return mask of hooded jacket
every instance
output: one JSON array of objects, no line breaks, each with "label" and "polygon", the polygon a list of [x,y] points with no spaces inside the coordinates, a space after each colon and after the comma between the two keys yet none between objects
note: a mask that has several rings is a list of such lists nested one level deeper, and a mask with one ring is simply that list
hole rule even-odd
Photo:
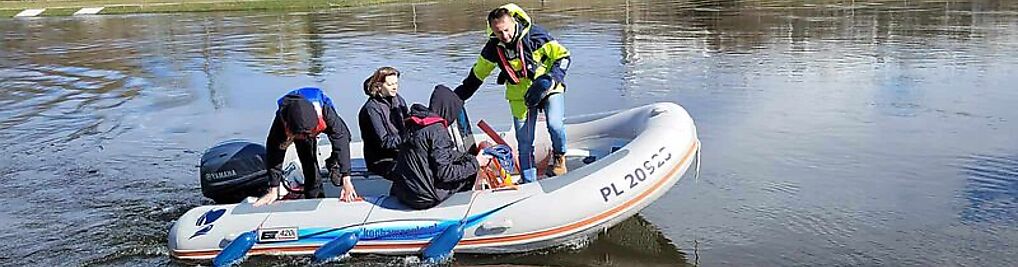
[{"label": "hooded jacket", "polygon": [[548,75],[552,82],[549,93],[560,93],[565,91],[564,78],[570,62],[570,52],[556,40],[542,27],[533,23],[531,17],[518,6],[514,4],[506,4],[499,8],[506,8],[517,23],[517,30],[513,44],[503,44],[494,34],[486,20],[488,39],[470,72],[455,91],[460,98],[465,100],[471,97],[495,68],[499,69],[498,83],[506,85],[505,97],[509,102],[512,114],[515,118],[522,119],[526,118],[527,109],[524,97],[533,80],[544,75]]},{"label": "hooded jacket", "polygon": [[478,169],[478,164],[472,155],[457,150],[447,128],[449,124],[453,123],[463,106],[463,101],[447,87],[438,85],[432,95],[429,108],[415,103],[410,109],[410,114],[406,124],[409,136],[400,147],[395,166],[390,176],[393,183],[390,194],[397,197],[401,202],[415,209],[427,209],[437,205],[456,192],[467,190],[471,188]]},{"label": "hooded jacket", "polygon": [[[332,147],[331,155],[326,161],[327,168],[333,173],[344,175],[350,175],[350,133],[345,123],[336,112],[331,99],[318,88],[308,87],[291,91],[278,100],[278,108],[266,141],[266,168],[270,176],[270,186],[278,186],[282,178],[282,165],[286,152],[285,148],[280,147],[287,138],[286,131],[298,133],[325,133],[328,137]],[[298,156],[301,163],[305,180],[305,196],[310,198],[321,197],[317,155],[317,137],[303,140],[294,140]]]}]

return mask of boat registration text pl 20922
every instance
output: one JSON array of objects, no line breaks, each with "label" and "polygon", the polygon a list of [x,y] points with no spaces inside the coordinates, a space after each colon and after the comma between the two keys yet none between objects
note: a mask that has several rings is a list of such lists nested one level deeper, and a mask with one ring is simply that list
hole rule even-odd
[{"label": "boat registration text pl 20922", "polygon": [[613,182],[601,188],[599,192],[604,202],[608,203],[610,199],[617,197],[626,193],[628,189],[633,189],[638,185],[646,181],[648,177],[660,169],[669,161],[673,158],[671,153],[666,151],[666,147],[662,147],[640,166],[636,167],[633,172],[626,174],[618,183],[622,185],[620,186]]}]

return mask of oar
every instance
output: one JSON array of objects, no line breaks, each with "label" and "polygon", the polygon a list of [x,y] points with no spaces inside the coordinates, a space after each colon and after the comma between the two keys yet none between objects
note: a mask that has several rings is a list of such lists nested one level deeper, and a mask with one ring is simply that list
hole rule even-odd
[{"label": "oar", "polygon": [[254,230],[245,232],[242,233],[229,243],[213,260],[213,266],[218,267],[229,266],[239,262],[255,244],[257,242],[256,233],[262,226],[272,213],[270,211],[260,224]]},{"label": "oar", "polygon": [[490,138],[497,144],[500,144],[507,145],[507,142],[499,136],[495,130],[488,124],[483,120],[478,121],[478,127]]},{"label": "oar", "polygon": [[[362,229],[358,229],[357,231],[346,232],[318,248],[314,253],[312,259],[314,263],[321,263],[339,256],[346,254],[355,247],[358,242],[359,242]],[[383,200],[380,196],[372,206],[362,222],[361,227],[365,224],[373,210],[377,204],[377,202]]]},{"label": "oar", "polygon": [[255,231],[249,231],[241,234],[227,245],[213,260],[213,266],[218,267],[229,266],[240,261],[253,246],[256,242]]},{"label": "oar", "polygon": [[322,263],[329,260],[347,253],[360,241],[359,232],[361,231],[352,231],[350,232],[346,232],[320,247],[314,252],[312,260],[315,263]]},{"label": "oar", "polygon": [[456,245],[462,239],[465,223],[475,200],[481,191],[475,191],[472,196],[466,212],[462,219],[454,224],[449,226],[444,230],[439,235],[432,239],[422,252],[423,259],[428,262],[436,262],[449,255]]}]

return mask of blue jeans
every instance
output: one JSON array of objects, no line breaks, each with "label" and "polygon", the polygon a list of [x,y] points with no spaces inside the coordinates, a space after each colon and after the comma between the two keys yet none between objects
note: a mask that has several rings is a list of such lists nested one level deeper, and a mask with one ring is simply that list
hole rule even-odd
[{"label": "blue jeans", "polygon": [[[526,120],[522,121],[514,117],[514,125],[520,158],[520,168],[523,179],[523,183],[536,182],[537,176],[534,159],[534,146],[533,146],[538,113],[538,109],[532,108],[528,110]],[[545,103],[544,109],[547,119],[547,125],[554,153],[563,155],[566,151],[566,133],[564,123],[564,98],[561,93],[549,95]]]}]

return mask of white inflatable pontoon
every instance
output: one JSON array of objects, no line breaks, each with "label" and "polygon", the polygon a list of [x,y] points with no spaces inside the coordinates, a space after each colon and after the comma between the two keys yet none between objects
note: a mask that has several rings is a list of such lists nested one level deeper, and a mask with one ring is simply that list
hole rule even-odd
[{"label": "white inflatable pontoon", "polygon": [[[693,121],[684,109],[674,103],[658,103],[615,113],[600,118],[567,122],[570,172],[563,176],[547,178],[512,189],[491,189],[457,193],[436,207],[426,210],[412,210],[393,197],[386,196],[390,182],[377,176],[354,176],[355,187],[365,200],[347,203],[337,200],[338,188],[324,182],[328,198],[278,201],[272,205],[255,208],[250,202],[228,205],[212,205],[193,208],[178,219],[169,231],[168,244],[172,257],[183,259],[207,259],[215,257],[230,241],[242,233],[255,230],[258,240],[248,255],[271,254],[311,254],[322,245],[347,231],[361,231],[360,240],[351,252],[400,255],[419,254],[431,239],[448,226],[466,218],[464,236],[453,251],[460,253],[515,253],[552,247],[573,240],[587,238],[632,216],[667,192],[693,164],[700,145]],[[537,130],[538,147],[547,146],[547,131]],[[361,158],[362,145],[354,142],[351,146],[353,159]],[[326,154],[329,147],[320,147],[320,153]],[[506,136],[506,140],[514,143],[514,138]],[[488,138],[478,135],[479,140]]]}]

